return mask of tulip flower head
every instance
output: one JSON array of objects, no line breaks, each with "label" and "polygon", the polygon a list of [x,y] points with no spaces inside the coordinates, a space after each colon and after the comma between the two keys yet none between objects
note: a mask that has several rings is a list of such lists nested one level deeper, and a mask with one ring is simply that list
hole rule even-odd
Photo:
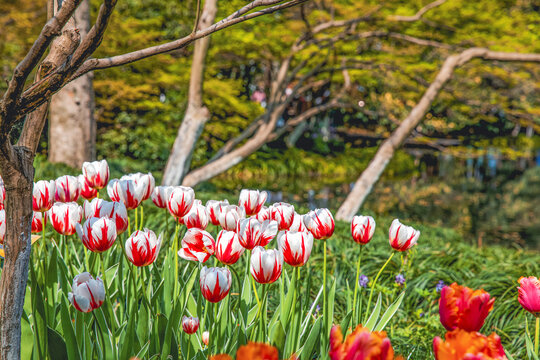
[{"label": "tulip flower head", "polygon": [[197,261],[203,263],[207,261],[215,251],[215,242],[212,236],[206,231],[196,228],[192,228],[187,231],[182,240],[182,249],[178,250],[178,255],[186,260]]},{"label": "tulip flower head", "polygon": [[98,193],[98,190],[91,187],[90,186],[86,179],[83,175],[79,175],[78,177],[78,181],[80,185],[80,196],[87,200],[95,199]]},{"label": "tulip flower head", "polygon": [[137,183],[130,179],[112,179],[107,186],[107,190],[108,194],[112,201],[118,202],[122,202],[125,206],[127,210],[131,210],[137,208],[141,203],[144,200],[143,197],[146,191],[145,184],[141,182]]},{"label": "tulip flower head", "polygon": [[0,210],[0,244],[3,244],[5,238],[6,230],[6,213],[4,209]]},{"label": "tulip flower head", "polygon": [[193,334],[198,330],[199,326],[199,319],[196,317],[191,317],[183,316],[182,322],[182,326],[183,330],[186,334]]},{"label": "tulip flower head", "polygon": [[528,277],[522,277],[518,280],[520,285],[518,288],[518,300],[522,307],[529,312],[538,317],[540,314],[540,283],[539,279],[533,276]]},{"label": "tulip flower head", "polygon": [[276,281],[281,275],[283,263],[283,255],[279,250],[271,249],[266,250],[261,246],[257,246],[252,250],[251,257],[251,274],[256,281],[263,284],[272,283]]},{"label": "tulip flower head", "polygon": [[4,204],[6,197],[6,192],[3,180],[1,176],[0,177],[0,210],[4,209]]},{"label": "tulip flower head", "polygon": [[209,218],[206,207],[202,205],[201,200],[195,200],[193,205],[188,213],[182,218],[182,222],[188,229],[193,228],[198,228],[204,230],[208,226]]},{"label": "tulip flower head", "polygon": [[109,168],[108,164],[106,160],[100,160],[102,161],[84,162],[82,166],[82,171],[83,175],[87,182],[88,186],[94,189],[99,190],[105,187],[109,180]]},{"label": "tulip flower head", "polygon": [[55,201],[60,202],[76,202],[80,195],[80,190],[81,186],[79,182],[77,177],[72,176],[68,175],[64,175],[56,179],[55,184]]},{"label": "tulip flower head", "polygon": [[335,223],[333,217],[331,213],[328,209],[324,208],[314,210],[305,215],[304,220],[306,227],[313,235],[315,239],[320,239],[324,240],[330,238],[334,231]]},{"label": "tulip flower head", "polygon": [[229,205],[229,204],[228,200],[220,201],[214,200],[210,200],[206,202],[206,207],[209,217],[211,223],[216,226],[220,225],[219,218],[225,207]]},{"label": "tulip flower head", "polygon": [[236,231],[240,243],[245,249],[251,250],[257,246],[266,246],[276,235],[278,230],[277,226],[277,222],[269,220],[259,221],[254,217],[246,219],[242,219],[238,221]]},{"label": "tulip flower head", "polygon": [[93,217],[107,217],[115,221],[117,235],[124,233],[128,229],[129,221],[128,217],[127,210],[124,204],[120,202],[112,202],[106,201],[98,198],[94,198],[91,202],[85,201],[83,205],[84,215],[86,219]]},{"label": "tulip flower head", "polygon": [[267,207],[263,206],[256,216],[257,220],[261,222],[265,220],[272,220],[271,207]]},{"label": "tulip flower head", "polygon": [[202,342],[207,346],[209,342],[209,333],[208,331],[204,331],[202,334]]},{"label": "tulip flower head", "polygon": [[237,351],[236,356],[237,360],[245,359],[254,360],[279,360],[279,353],[277,348],[271,345],[264,343],[258,343],[249,341],[246,345],[240,346]]},{"label": "tulip flower head", "polygon": [[80,223],[82,219],[82,208],[77,203],[73,202],[64,203],[60,202],[56,202],[51,208],[49,212],[49,218],[50,222],[53,227],[59,234],[66,235],[71,235],[75,234],[76,230],[76,224]]},{"label": "tulip flower head", "polygon": [[141,202],[146,200],[150,198],[154,189],[155,185],[155,179],[151,173],[144,174],[139,172],[140,173],[135,173],[122,176],[119,180],[130,180],[134,182],[136,186],[142,188],[142,200]]},{"label": "tulip flower head", "polygon": [[200,287],[203,297],[207,300],[213,303],[217,303],[227,296],[230,290],[232,280],[230,270],[225,267],[222,268],[216,267],[207,268],[205,265],[201,270],[200,275]]},{"label": "tulip flower head", "polygon": [[251,190],[243,189],[240,194],[239,201],[239,206],[244,207],[247,216],[255,215],[259,212],[266,201],[268,195],[266,191],[259,192],[259,190]]},{"label": "tulip flower head", "polygon": [[223,208],[219,218],[220,225],[224,230],[231,231],[235,231],[237,228],[237,224],[240,220],[245,218],[245,209],[242,207],[234,205],[229,205]]},{"label": "tulip flower head", "polygon": [[288,230],[290,231],[294,231],[303,232],[308,231],[304,223],[304,216],[306,215],[301,215],[295,212],[294,215],[293,222]]},{"label": "tulip flower head", "polygon": [[351,224],[351,228],[352,236],[354,241],[361,244],[365,244],[369,243],[373,236],[375,230],[376,224],[374,219],[370,216],[365,216],[359,215],[361,216],[354,216]]},{"label": "tulip flower head", "polygon": [[170,213],[174,216],[179,219],[184,217],[189,211],[193,205],[195,197],[195,193],[191,187],[176,186],[173,189],[167,203],[167,207]]},{"label": "tulip flower head", "polygon": [[233,231],[221,230],[217,237],[215,254],[218,260],[224,264],[231,265],[237,262],[242,254],[244,253],[245,249],[240,243],[237,234]]},{"label": "tulip flower head", "polygon": [[[47,216],[48,216],[46,212],[44,213],[34,211],[33,214],[31,230],[32,233],[40,233],[43,231],[43,227],[46,223]],[[1,226],[1,218],[0,220],[0,228]],[[0,215],[0,219],[1,217],[3,215]]]},{"label": "tulip flower head", "polygon": [[313,235],[308,232],[286,231],[281,231],[277,237],[277,241],[279,249],[283,255],[283,258],[286,263],[294,267],[303,266],[308,261],[313,245]]},{"label": "tulip flower head", "polygon": [[76,227],[77,233],[86,248],[93,252],[101,253],[109,249],[114,243],[117,236],[115,221],[107,217],[99,218],[93,217],[85,221],[85,222],[82,226],[77,222]]},{"label": "tulip flower head", "polygon": [[79,311],[86,313],[98,308],[103,304],[105,297],[105,289],[102,281],[98,276],[95,280],[87,271],[76,276],[73,281],[72,292],[68,292],[68,298],[72,305]]},{"label": "tulip flower head", "polygon": [[153,191],[151,195],[151,198],[153,202],[157,207],[162,208],[167,208],[167,204],[174,187],[170,186],[156,186]]},{"label": "tulip flower head", "polygon": [[39,212],[44,212],[49,210],[54,204],[56,184],[55,181],[49,181],[41,180],[33,184],[33,210]]},{"label": "tulip flower head", "polygon": [[435,358],[437,360],[507,360],[506,356],[499,337],[495,332],[487,337],[477,332],[469,332],[462,329],[457,329],[446,333],[444,340],[439,337],[435,337],[433,343],[433,347]]},{"label": "tulip flower head", "polygon": [[493,308],[494,298],[490,298],[490,294],[482,290],[475,290],[454,283],[449,286],[444,287],[441,291],[441,296],[439,302],[439,308],[440,320],[443,326],[449,331],[459,328],[468,331],[479,331],[483,325],[485,320],[489,313]]},{"label": "tulip flower head", "polygon": [[125,244],[125,249],[128,259],[136,266],[140,267],[152,264],[156,259],[159,252],[162,240],[162,236],[157,237],[153,231],[146,229],[143,231],[135,231],[127,240]]},{"label": "tulip flower head", "polygon": [[281,232],[281,230],[288,230],[291,226],[293,222],[294,218],[295,211],[294,210],[294,206],[287,203],[281,202],[279,203],[274,203],[269,209],[270,214],[270,218],[278,223],[278,228]]},{"label": "tulip flower head", "polygon": [[344,341],[342,332],[339,325],[334,325],[331,330],[330,335],[330,348],[329,355],[331,360],[346,360],[353,359],[386,360],[403,359],[401,356],[394,357],[394,351],[385,331],[375,331],[371,332],[359,324],[356,328]]},{"label": "tulip flower head", "polygon": [[389,241],[392,248],[396,250],[401,252],[406,251],[416,244],[420,235],[420,231],[416,230],[412,227],[401,224],[398,219],[394,219],[390,227],[389,232]]}]

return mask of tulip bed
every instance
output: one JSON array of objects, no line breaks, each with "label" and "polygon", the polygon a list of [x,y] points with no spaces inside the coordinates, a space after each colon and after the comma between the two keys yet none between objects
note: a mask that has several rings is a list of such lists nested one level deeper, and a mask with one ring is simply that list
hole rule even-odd
[{"label": "tulip bed", "polygon": [[[133,201],[129,194],[147,191],[137,184],[111,180],[108,194],[123,206],[94,200],[79,209],[73,204],[55,204],[46,227],[40,227],[40,211],[35,214],[32,230],[41,237],[34,243],[23,323],[23,353],[26,357],[60,359],[144,359],[203,359],[220,354],[228,354],[244,360],[267,352],[285,359],[297,357],[301,359],[326,358],[329,350],[333,360],[345,358],[351,344],[366,338],[381,354],[373,359],[393,359],[393,351],[409,359],[433,359],[433,343],[439,349],[450,349],[470,343],[496,347],[499,339],[470,332],[479,330],[483,334],[497,333],[510,359],[535,358],[533,317],[522,309],[517,300],[518,277],[538,274],[540,256],[531,252],[494,247],[478,249],[467,244],[452,230],[414,224],[412,229],[386,218],[378,218],[376,227],[365,218],[357,218],[351,233],[351,223],[336,222],[332,229],[320,225],[330,222],[327,210],[309,214],[313,218],[284,224],[289,205],[276,205],[273,209],[277,215],[262,215],[258,205],[241,200],[242,208],[234,206],[220,219],[217,199],[238,203],[238,197],[230,194],[197,193],[198,203],[190,189],[157,189],[152,201]],[[449,322],[452,301],[442,302],[440,318],[438,302],[442,292],[451,300],[450,289],[468,289],[444,286],[457,283],[488,292],[481,292],[482,314],[463,314]],[[107,197],[106,190],[93,192],[82,186],[86,196]],[[62,177],[60,188],[69,190],[71,178]],[[300,244],[302,250],[290,251],[284,244]],[[397,241],[399,229],[406,231],[406,241]],[[438,360],[459,359],[439,352]],[[184,215],[181,225],[171,214]],[[276,234],[290,227],[301,231]],[[296,213],[307,213],[308,209],[296,206]],[[175,203],[169,204],[172,192],[177,191]],[[464,321],[472,316],[478,320],[471,325]],[[43,194],[53,185],[42,183]],[[261,238],[253,243],[253,234],[258,232]],[[247,220],[246,210],[257,215]],[[342,344],[342,335],[351,339]],[[525,335],[529,324],[531,335]],[[354,228],[367,225],[362,231]],[[208,224],[203,220],[206,211]]]}]

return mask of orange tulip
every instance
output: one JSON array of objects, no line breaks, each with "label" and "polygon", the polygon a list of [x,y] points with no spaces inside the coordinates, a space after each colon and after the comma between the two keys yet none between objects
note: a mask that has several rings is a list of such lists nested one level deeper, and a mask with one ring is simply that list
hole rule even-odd
[{"label": "orange tulip", "polygon": [[388,338],[385,331],[377,332],[372,332],[358,324],[356,329],[343,341],[343,335],[340,326],[332,326],[330,338],[330,349],[329,353],[331,360],[345,360],[352,359],[375,360],[397,360],[403,358],[399,356],[394,359],[394,351]]},{"label": "orange tulip", "polygon": [[446,334],[444,340],[437,336],[433,342],[434,353],[436,360],[460,360],[464,359],[477,360],[507,360],[506,356],[499,337],[495,332],[487,337],[477,332],[468,332],[461,329],[457,329]]},{"label": "orange tulip", "polygon": [[279,356],[277,348],[267,344],[263,343],[248,342],[248,344],[239,347],[237,351],[236,360],[278,360]]}]

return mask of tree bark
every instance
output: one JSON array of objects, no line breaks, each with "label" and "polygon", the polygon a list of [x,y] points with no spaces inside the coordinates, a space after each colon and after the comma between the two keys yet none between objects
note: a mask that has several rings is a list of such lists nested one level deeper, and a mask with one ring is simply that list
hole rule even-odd
[{"label": "tree bark", "polygon": [[[50,109],[49,132],[49,161],[55,163],[64,163],[75,168],[80,168],[83,162],[95,159],[96,123],[94,116],[95,106],[93,84],[93,73],[88,73],[68,84],[52,97]],[[75,22],[83,40],[90,29],[90,0],[83,0],[75,12]]]},{"label": "tree bark", "polygon": [[[179,129],[165,168],[162,185],[179,185],[189,169],[196,144],[204,128],[205,123],[210,119],[210,111],[204,106],[202,98],[203,94],[204,65],[210,41],[210,37],[206,37],[195,41],[188,95],[188,103],[184,118]],[[198,25],[198,30],[202,30],[210,26],[214,21],[217,11],[217,0],[206,0],[204,6],[200,22]]]},{"label": "tree bark", "polygon": [[354,216],[358,211],[375,184],[378,180],[396,151],[403,143],[410,134],[413,129],[419,124],[431,106],[434,100],[443,87],[453,74],[456,68],[464,64],[474,58],[482,58],[486,60],[513,61],[521,61],[540,62],[540,54],[527,54],[496,52],[481,48],[472,48],[464,51],[457,55],[451,55],[445,61],[441,69],[418,103],[409,114],[391,135],[382,143],[371,161],[355,183],[354,187],[336,213],[336,219],[346,221],[351,221]]}]

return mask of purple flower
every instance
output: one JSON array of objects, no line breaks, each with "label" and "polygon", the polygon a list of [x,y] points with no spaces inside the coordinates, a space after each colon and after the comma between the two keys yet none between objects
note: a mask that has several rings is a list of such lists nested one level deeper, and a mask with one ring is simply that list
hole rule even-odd
[{"label": "purple flower", "polygon": [[366,288],[369,281],[369,278],[365,275],[360,275],[358,279],[358,285],[362,287]]},{"label": "purple flower", "polygon": [[316,313],[318,314],[319,313],[321,308],[320,307],[318,304],[316,307]]},{"label": "purple flower", "polygon": [[395,278],[395,282],[400,285],[404,285],[405,281],[406,281],[404,276],[402,274],[398,274]]},{"label": "purple flower", "polygon": [[436,286],[436,291],[439,292],[446,286],[443,280],[440,280]]}]

